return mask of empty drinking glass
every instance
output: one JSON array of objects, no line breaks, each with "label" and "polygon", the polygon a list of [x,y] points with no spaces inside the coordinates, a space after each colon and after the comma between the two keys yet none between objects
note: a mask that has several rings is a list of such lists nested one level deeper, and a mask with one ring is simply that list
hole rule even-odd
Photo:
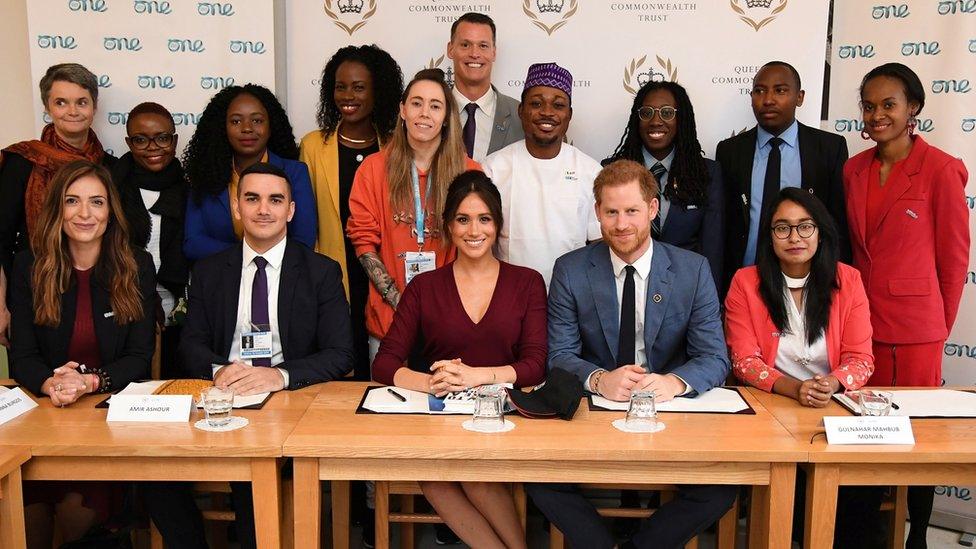
[{"label": "empty drinking glass", "polygon": [[502,387],[488,385],[477,388],[472,423],[474,427],[480,430],[501,430],[505,426],[504,417],[504,408],[506,397],[506,392]]},{"label": "empty drinking glass", "polygon": [[234,397],[234,392],[231,388],[222,389],[216,386],[212,386],[202,391],[201,396],[207,423],[211,427],[222,427],[228,424],[231,420]]},{"label": "empty drinking glass", "polygon": [[885,416],[889,414],[892,402],[892,393],[883,391],[866,390],[862,389],[858,394],[860,408],[862,416]]},{"label": "empty drinking glass", "polygon": [[638,390],[632,392],[629,405],[625,420],[625,425],[628,430],[640,432],[655,432],[659,430],[658,420],[655,401],[655,393],[650,390]]}]

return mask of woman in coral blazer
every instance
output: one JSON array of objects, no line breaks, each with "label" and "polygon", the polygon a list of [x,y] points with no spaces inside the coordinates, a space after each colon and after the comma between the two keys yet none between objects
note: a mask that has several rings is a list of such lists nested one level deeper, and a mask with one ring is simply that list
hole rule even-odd
[{"label": "woman in coral blazer", "polygon": [[[854,264],[861,272],[869,298],[874,335],[873,350],[877,365],[870,384],[890,386],[939,386],[942,382],[941,367],[944,344],[956,318],[969,260],[970,235],[965,190],[968,174],[962,162],[914,135],[916,117],[924,107],[925,88],[913,70],[899,63],[888,63],[872,70],[863,78],[860,90],[864,138],[874,140],[878,145],[851,158],[843,168]],[[932,487],[910,487],[908,505],[912,528],[905,546],[913,548],[925,547],[925,536],[933,499]]]},{"label": "woman in coral blazer", "polygon": [[770,210],[772,215],[763,220],[756,265],[739,270],[734,277],[726,301],[726,335],[732,358],[733,371],[740,380],[764,390],[786,395],[806,406],[822,407],[828,405],[831,395],[841,389],[854,390],[865,384],[873,370],[870,317],[865,293],[858,271],[838,261],[838,237],[832,218],[819,199],[801,189],[788,188],[781,191]]},{"label": "woman in coral blazer", "polygon": [[851,158],[845,165],[844,176],[854,264],[861,272],[869,298],[874,332],[875,371],[871,385],[941,386],[942,348],[955,320],[968,265],[970,240],[965,188],[968,175],[963,163],[914,135],[915,118],[924,106],[924,89],[916,74],[903,64],[891,63],[876,68],[866,75],[860,88],[865,132],[861,134],[878,145]]}]

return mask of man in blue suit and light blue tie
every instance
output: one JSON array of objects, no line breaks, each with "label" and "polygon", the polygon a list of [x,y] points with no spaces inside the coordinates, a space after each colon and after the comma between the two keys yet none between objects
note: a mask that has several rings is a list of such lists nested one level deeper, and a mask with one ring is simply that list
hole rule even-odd
[{"label": "man in blue suit and light blue tie", "polygon": [[[651,223],[658,213],[657,184],[643,164],[623,159],[606,166],[595,179],[594,192],[603,241],[573,251],[556,260],[549,294],[549,367],[572,371],[589,391],[616,401],[627,401],[634,390],[653,390],[658,401],[699,394],[723,383],[730,369],[722,328],[718,298],[707,260],[697,254],[650,239]],[[736,486],[681,486],[677,497],[653,514],[634,537],[619,547],[680,547],[723,515],[733,503],[737,492]],[[583,496],[576,484],[537,484],[526,487],[537,507],[565,534],[573,547],[612,548],[616,543],[593,506]]]}]

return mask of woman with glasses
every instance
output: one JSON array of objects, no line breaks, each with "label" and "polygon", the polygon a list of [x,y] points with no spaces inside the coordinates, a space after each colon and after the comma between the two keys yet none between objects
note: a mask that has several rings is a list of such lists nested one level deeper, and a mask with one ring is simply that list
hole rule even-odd
[{"label": "woman with glasses", "polygon": [[[726,336],[735,376],[750,385],[794,399],[802,406],[821,408],[828,405],[833,394],[839,391],[858,389],[868,381],[874,368],[871,343],[872,329],[866,294],[857,270],[838,261],[839,249],[837,229],[829,212],[819,199],[802,189],[789,187],[780,191],[760,225],[756,265],[738,270],[732,280],[726,300]],[[882,491],[874,487],[843,487],[839,495],[834,548],[874,547],[868,541],[877,530]],[[794,521],[794,534],[803,533],[803,512],[798,508]],[[803,502],[805,482],[798,479],[795,502]]]},{"label": "woman with glasses", "polygon": [[182,251],[187,192],[182,166],[176,156],[178,140],[172,115],[164,106],[152,102],[144,102],[130,110],[126,125],[128,152],[121,157],[112,170],[112,178],[120,193],[123,212],[129,224],[130,242],[133,248],[146,250],[153,257],[160,305],[150,314],[162,328],[162,378],[180,377],[176,348],[179,343],[179,327],[176,320],[180,315],[175,315],[188,281],[188,263]]},{"label": "woman with glasses", "polygon": [[651,81],[640,88],[635,97],[628,122],[616,151],[603,162],[604,166],[618,159],[627,159],[642,163],[653,173],[659,184],[659,213],[652,226],[654,239],[702,254],[707,258],[717,289],[722,271],[724,243],[724,198],[723,183],[719,165],[715,161],[706,159],[698,139],[693,107],[685,88],[674,82]]},{"label": "woman with glasses", "polygon": [[[844,166],[844,180],[854,266],[860,270],[869,296],[874,330],[873,352],[877,362],[871,385],[936,387],[941,385],[944,342],[951,331],[957,315],[969,261],[970,241],[969,213],[965,194],[968,173],[962,161],[931,145],[915,133],[916,119],[924,107],[925,91],[921,80],[909,67],[899,63],[888,63],[871,70],[862,81],[860,92],[863,126],[862,137],[877,145],[853,157]],[[906,547],[923,548],[934,496],[932,487],[909,487],[908,506],[911,525]]]}]

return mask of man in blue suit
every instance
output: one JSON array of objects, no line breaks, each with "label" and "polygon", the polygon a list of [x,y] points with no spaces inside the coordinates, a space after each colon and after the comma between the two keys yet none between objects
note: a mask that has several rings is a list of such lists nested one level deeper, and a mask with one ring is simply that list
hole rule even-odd
[{"label": "man in blue suit", "polygon": [[[615,401],[627,401],[634,390],[653,390],[658,401],[699,394],[723,383],[730,369],[721,323],[718,298],[707,261],[700,255],[650,239],[651,225],[658,212],[657,183],[641,163],[621,159],[606,166],[595,179],[594,192],[603,241],[570,252],[556,261],[549,296],[549,368],[562,368],[576,374],[587,390]],[[623,547],[680,547],[728,511],[737,494],[736,486],[682,486],[676,498],[661,507]],[[593,506],[583,496],[576,484],[539,484],[527,486],[530,496],[543,513],[566,535],[574,547],[611,548],[616,543]]]}]

